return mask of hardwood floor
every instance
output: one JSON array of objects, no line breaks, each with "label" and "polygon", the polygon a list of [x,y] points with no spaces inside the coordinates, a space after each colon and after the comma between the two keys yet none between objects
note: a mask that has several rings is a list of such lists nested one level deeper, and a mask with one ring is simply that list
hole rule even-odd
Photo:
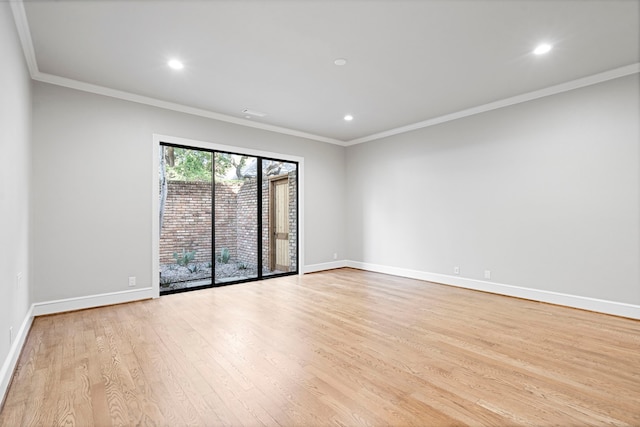
[{"label": "hardwood floor", "polygon": [[166,296],[159,299],[35,318],[0,417],[1,426],[98,425],[338,425],[499,426],[640,425],[640,321],[633,320],[350,269],[303,275]]}]

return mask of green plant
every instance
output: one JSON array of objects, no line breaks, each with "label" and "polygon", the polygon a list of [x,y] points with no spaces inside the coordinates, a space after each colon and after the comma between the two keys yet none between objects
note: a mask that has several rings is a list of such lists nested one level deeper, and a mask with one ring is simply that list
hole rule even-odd
[{"label": "green plant", "polygon": [[240,270],[246,270],[248,267],[246,263],[242,262],[238,262],[237,264],[237,268]]},{"label": "green plant", "polygon": [[201,270],[199,265],[196,263],[193,264],[188,266],[187,265],[188,270],[193,274],[194,274],[200,271]]},{"label": "green plant", "polygon": [[173,256],[176,261],[177,264],[181,266],[187,266],[195,257],[196,251],[187,251],[183,248],[181,255],[176,252],[173,253]]},{"label": "green plant", "polygon": [[228,248],[222,248],[219,255],[217,256],[216,260],[221,263],[226,264],[229,262],[230,256],[230,252]]},{"label": "green plant", "polygon": [[161,273],[159,283],[161,287],[166,287],[170,286],[172,282],[170,277],[163,277]]}]

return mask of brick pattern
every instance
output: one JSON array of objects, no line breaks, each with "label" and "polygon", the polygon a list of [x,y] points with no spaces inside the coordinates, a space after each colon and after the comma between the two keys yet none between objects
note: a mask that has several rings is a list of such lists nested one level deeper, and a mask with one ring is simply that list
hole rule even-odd
[{"label": "brick pattern", "polygon": [[297,267],[297,214],[298,216],[296,202],[297,193],[296,170],[289,172],[288,177],[289,205],[289,246],[290,268],[291,271],[295,271]]},{"label": "brick pattern", "polygon": [[[196,251],[194,262],[211,262],[211,182],[167,181],[168,190],[160,243],[160,264],[175,264],[173,252]],[[257,209],[256,202],[257,180],[251,177],[243,182],[215,182],[215,243],[218,256],[223,247],[230,250],[230,262],[241,262],[254,267],[257,251]],[[296,231],[297,227],[296,196],[296,171],[289,172],[289,197],[290,263],[292,271],[296,268]],[[262,261],[265,268],[269,266],[269,181],[264,179],[262,189],[262,234]]]},{"label": "brick pattern", "polygon": [[[238,240],[237,239],[237,228],[239,223],[237,199],[237,196],[242,187],[242,183],[234,182],[217,182],[215,189],[215,234],[216,256],[219,256],[223,248],[229,249],[230,255],[230,262],[237,259]],[[212,230],[208,230],[209,236]]]},{"label": "brick pattern", "polygon": [[238,249],[237,260],[250,266],[256,266],[257,242],[257,180],[254,178],[245,180],[237,195],[237,247]]},{"label": "brick pattern", "polygon": [[[167,181],[168,190],[161,236],[160,241],[160,264],[175,264],[174,252],[181,254],[183,249],[187,251],[196,251],[194,262],[211,262],[211,183],[205,182]],[[235,199],[240,184],[220,182],[216,184],[216,248],[227,247],[234,257],[237,251],[236,247],[237,243],[235,231],[237,220]]]},{"label": "brick pattern", "polygon": [[270,185],[268,180],[263,177],[262,196],[262,264],[264,270],[269,270],[269,261],[270,263],[269,254],[269,191]]}]

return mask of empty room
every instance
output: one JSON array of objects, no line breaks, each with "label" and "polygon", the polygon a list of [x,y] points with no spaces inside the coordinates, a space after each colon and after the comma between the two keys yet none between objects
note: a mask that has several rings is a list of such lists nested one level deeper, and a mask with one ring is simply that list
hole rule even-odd
[{"label": "empty room", "polygon": [[0,153],[0,426],[354,426],[640,426],[640,0],[133,0],[13,0],[0,2]]}]

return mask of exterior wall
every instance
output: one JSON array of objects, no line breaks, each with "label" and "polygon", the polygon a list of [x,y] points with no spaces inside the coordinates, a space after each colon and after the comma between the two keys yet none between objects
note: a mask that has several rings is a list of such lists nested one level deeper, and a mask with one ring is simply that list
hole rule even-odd
[{"label": "exterior wall", "polygon": [[[167,181],[168,188],[164,219],[160,241],[160,264],[171,264],[175,263],[173,252],[191,251],[196,250],[196,256],[193,262],[211,262],[211,183],[204,182]],[[239,184],[233,183],[216,183],[216,201],[215,205],[216,219],[216,248],[228,248],[233,259],[237,256],[237,205],[236,201]]]},{"label": "exterior wall", "polygon": [[262,194],[262,261],[263,269],[268,269],[270,260],[269,253],[269,201],[270,197],[269,192],[270,185],[268,180],[263,177]]},{"label": "exterior wall", "polygon": [[237,244],[238,250],[237,257],[237,261],[254,266],[256,265],[257,243],[257,180],[255,178],[245,180],[237,195]]},{"label": "exterior wall", "polygon": [[[203,182],[167,181],[168,190],[160,243],[160,264],[175,264],[173,253],[196,251],[194,262],[211,262],[211,183]],[[257,250],[256,238],[257,231],[256,178],[240,182],[216,182],[215,187],[215,230],[216,256],[224,248],[229,249],[231,262],[240,262],[250,265],[255,265]],[[296,172],[291,172],[288,179],[289,185],[289,231],[290,247],[289,251],[292,271],[296,268],[296,217]],[[265,268],[269,266],[269,180],[265,179],[262,186],[262,261]]]},{"label": "exterior wall", "polygon": [[296,182],[297,175],[296,171],[292,171],[288,175],[289,203],[289,247],[290,269],[291,271],[295,271],[297,267],[297,215],[297,206],[296,202],[297,190],[297,180]]},{"label": "exterior wall", "polygon": [[[216,255],[220,255],[221,249],[225,248],[229,250],[230,254],[230,259],[236,259],[238,247],[237,233],[238,219],[238,210],[237,197],[242,185],[241,183],[235,183],[217,182],[215,186],[215,237]],[[211,230],[206,230],[206,238],[210,239]]]},{"label": "exterior wall", "polygon": [[182,250],[189,251],[196,251],[195,262],[211,261],[211,184],[206,182],[167,181],[167,197],[160,241],[160,264],[175,264],[173,252],[182,253]]}]

